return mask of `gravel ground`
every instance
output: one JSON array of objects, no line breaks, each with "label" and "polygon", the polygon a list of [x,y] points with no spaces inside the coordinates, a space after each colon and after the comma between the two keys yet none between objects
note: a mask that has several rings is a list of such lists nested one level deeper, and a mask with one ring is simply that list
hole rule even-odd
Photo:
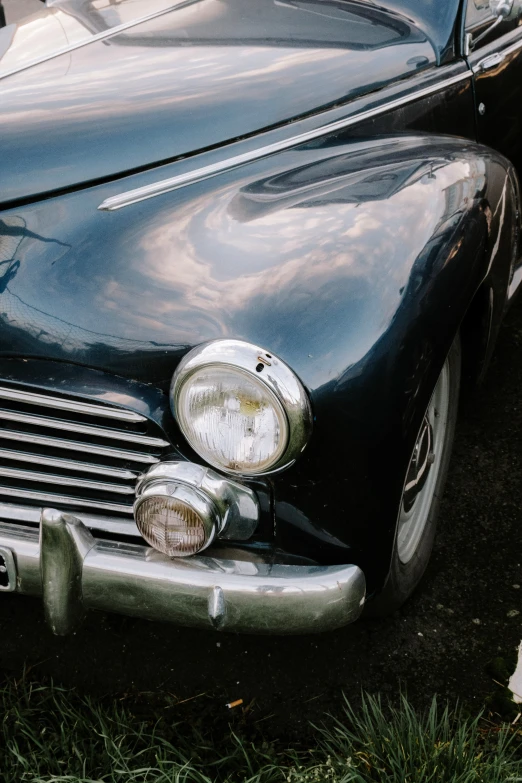
[{"label": "gravel ground", "polygon": [[326,712],[340,712],[343,692],[350,698],[356,698],[361,688],[394,696],[404,686],[415,703],[426,704],[435,692],[446,698],[463,700],[471,708],[477,710],[494,687],[484,668],[493,656],[514,652],[522,633],[522,589],[521,385],[522,300],[507,316],[486,383],[461,413],[454,454],[434,556],[420,589],[401,611],[385,621],[363,621],[328,635],[288,638],[224,635],[92,613],[79,633],[67,639],[54,638],[46,628],[38,600],[4,594],[0,600],[0,669],[18,675],[29,665],[36,676],[52,677],[55,681],[94,694],[168,691],[191,714],[230,716],[224,704],[241,697],[250,708],[247,719],[275,736],[302,737],[310,720],[317,721]]}]

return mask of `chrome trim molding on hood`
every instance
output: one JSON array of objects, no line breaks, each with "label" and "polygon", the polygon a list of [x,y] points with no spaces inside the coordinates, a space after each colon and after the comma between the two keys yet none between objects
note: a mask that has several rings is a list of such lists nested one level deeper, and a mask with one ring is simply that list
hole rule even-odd
[{"label": "chrome trim molding on hood", "polygon": [[104,211],[114,211],[148,199],[209,178],[221,173],[305,143],[346,128],[435,93],[442,89],[469,79],[474,73],[468,69],[462,73],[441,80],[436,83],[383,103],[370,109],[285,139],[249,151],[188,172],[107,198],[97,208]]}]

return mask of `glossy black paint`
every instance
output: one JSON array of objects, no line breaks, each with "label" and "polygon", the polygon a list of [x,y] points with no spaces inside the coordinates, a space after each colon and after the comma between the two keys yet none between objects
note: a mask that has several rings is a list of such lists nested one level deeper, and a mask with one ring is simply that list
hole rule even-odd
[{"label": "glossy black paint", "polygon": [[459,13],[461,4],[460,0],[424,0],[420,2],[416,0],[391,0],[386,6],[414,21],[416,25],[425,32],[432,43],[437,54],[439,63],[445,63],[451,61],[458,53]]},{"label": "glossy black paint", "polygon": [[[441,81],[467,70],[462,60],[442,69],[428,67],[413,78],[417,87],[441,82],[437,93],[387,112],[349,129],[113,213],[96,209],[106,198],[349,115],[376,107],[412,89],[413,79],[398,80],[376,93],[367,90],[384,83],[379,51],[367,80],[339,64],[361,54],[353,45],[333,47],[340,68],[331,83],[325,70],[298,70],[289,90],[265,70],[252,77],[258,93],[247,118],[253,130],[266,126],[268,109],[287,119],[300,112],[282,98],[291,94],[308,106],[310,117],[202,154],[121,178],[126,171],[190,149],[234,139],[243,116],[234,102],[245,95],[236,69],[229,70],[238,95],[227,85],[227,100],[193,90],[185,98],[200,103],[212,121],[202,123],[179,103],[179,126],[165,125],[161,111],[151,115],[148,143],[139,137],[148,102],[111,104],[113,84],[130,89],[99,66],[100,115],[87,100],[88,88],[79,90],[76,117],[59,114],[51,125],[57,133],[42,157],[31,124],[18,140],[26,158],[0,164],[11,168],[4,200],[36,194],[29,202],[0,212],[0,357],[22,360],[35,384],[54,384],[56,365],[71,374],[96,371],[97,385],[151,384],[157,419],[183,457],[197,460],[178,432],[168,410],[167,388],[180,357],[192,346],[211,338],[232,337],[255,342],[280,355],[300,376],[311,395],[315,418],[314,435],[305,454],[291,469],[259,484],[265,501],[265,539],[275,521],[274,545],[289,553],[324,563],[358,562],[363,566],[371,591],[381,586],[387,572],[399,498],[411,449],[431,391],[458,327],[481,302],[478,321],[465,331],[487,352],[505,307],[512,266],[518,256],[518,226],[515,175],[506,160],[475,142],[475,115],[471,78],[445,88]],[[362,87],[358,99],[316,113],[328,90],[341,85]],[[448,17],[431,14],[430,52],[449,52]],[[405,39],[395,62],[403,65],[415,47],[427,45],[427,11],[416,22],[414,41]],[[165,65],[182,50],[171,42],[150,55]],[[277,4],[300,20],[309,13],[302,3]],[[113,173],[118,180],[79,190],[77,184]],[[369,6],[345,1],[319,6],[360,12]],[[25,174],[40,155],[45,165],[32,185]],[[37,67],[26,84],[34,92],[37,71],[52,74],[56,64]],[[46,191],[69,184],[72,192],[43,199]],[[277,45],[272,38],[268,48],[276,71],[280,66]],[[294,48],[309,65],[312,47],[298,43]],[[232,62],[230,41],[218,51],[224,64]],[[19,75],[2,82],[23,95]],[[87,67],[73,56],[80,87]],[[169,94],[166,80],[158,85],[158,95],[177,95],[178,83]],[[49,93],[44,88],[35,111],[48,107]],[[314,35],[329,24],[314,13]],[[98,56],[98,47],[88,46],[81,57]],[[106,119],[97,136],[93,130],[96,117]],[[84,146],[77,134],[82,127],[90,131]],[[396,1],[385,19],[395,19]],[[60,86],[60,101],[71,96]]]},{"label": "glossy black paint", "polygon": [[[357,346],[358,357],[347,363],[346,370],[313,391],[314,410],[319,423],[312,448],[288,475],[288,482],[275,487],[279,543],[296,551],[318,529],[331,535],[330,548],[323,538],[317,548],[327,557],[334,540],[346,542],[347,525],[355,559],[371,577],[386,570],[408,460],[424,411],[446,355],[470,304],[482,286],[493,296],[492,321],[496,323],[504,310],[518,220],[513,182],[504,162],[484,149],[460,146],[454,156],[455,146],[441,139],[428,160],[425,139],[419,145],[420,162],[412,150],[397,155],[394,186],[383,197],[380,191],[390,174],[370,162],[375,155],[369,152],[362,183],[355,182],[347,188],[346,201],[357,205],[359,221],[366,229],[350,243],[365,269],[361,279],[351,281],[349,293],[336,281],[339,298],[348,309],[345,320],[338,311],[334,332],[337,345],[347,336],[351,348]],[[376,543],[375,519],[379,519],[379,547]],[[388,150],[386,160],[394,160]]]},{"label": "glossy black paint", "polygon": [[[277,523],[276,543],[285,550],[325,562],[360,561],[374,585],[385,568],[397,500],[421,412],[459,322],[486,273],[489,258],[481,249],[497,237],[500,199],[504,192],[503,229],[492,270],[505,292],[511,264],[514,205],[504,162],[473,143],[431,136],[401,136],[345,143],[336,140],[260,162],[114,214],[95,211],[103,187],[4,213],[2,220],[22,237],[7,271],[0,306],[4,319],[0,336],[2,354],[51,359],[94,367],[166,388],[176,363],[187,348],[204,340],[231,335],[264,345],[290,363],[310,391],[316,420],[313,441],[295,467],[272,479]],[[60,218],[53,238],[39,233],[59,209]],[[187,458],[195,459],[177,432],[171,438]]]},{"label": "glossy black paint", "polygon": [[212,147],[344,103],[435,65],[436,53],[426,34],[404,17],[372,5],[350,0],[283,0],[264,2],[257,0],[196,0],[191,4],[115,36],[68,53],[0,81],[2,104],[0,174],[2,203],[115,176]]},{"label": "glossy black paint", "polygon": [[[317,242],[324,244],[324,226],[318,223],[309,237],[302,234],[296,204],[282,202],[268,216],[266,228],[249,219],[247,194],[261,181],[314,162],[320,190],[328,160],[341,154],[343,144],[358,142],[351,149],[355,172],[359,161],[368,163],[364,150],[380,149],[382,142],[367,137],[427,125],[431,130],[437,121],[450,131],[472,130],[472,100],[470,86],[463,84],[327,139],[310,144],[114,213],[99,212],[96,207],[108,196],[171,175],[189,166],[187,162],[170,165],[105,186],[89,189],[0,213],[3,257],[0,261],[0,311],[3,315],[0,345],[2,353],[54,359],[104,369],[167,389],[175,365],[190,346],[205,340],[230,335],[272,344],[273,351],[285,349],[287,361],[300,372],[297,355],[289,354],[287,346],[313,339],[312,349],[320,368],[307,382],[313,388],[327,380],[320,349],[327,314],[318,313],[309,334],[296,341],[291,322],[275,324],[271,313],[260,313],[270,330],[262,334],[252,324],[251,304],[258,291],[255,286],[242,295],[246,282],[256,283],[255,275],[271,269],[264,286],[270,285],[273,272],[287,254],[275,215],[283,215],[298,244],[293,252],[299,262],[295,275],[300,273]],[[345,366],[342,361],[326,373],[341,372]],[[380,156],[393,152],[393,141]],[[405,141],[405,150],[416,145]]]},{"label": "glossy black paint", "polygon": [[[522,46],[508,56],[495,68],[477,74],[475,82],[477,105],[482,104],[484,113],[477,112],[477,133],[479,140],[497,149],[509,158],[521,175],[522,169],[522,104],[521,98],[522,70]],[[486,46],[477,48],[469,59],[472,67],[489,55],[518,42],[522,44],[522,28],[519,27],[500,40],[496,39]]]}]

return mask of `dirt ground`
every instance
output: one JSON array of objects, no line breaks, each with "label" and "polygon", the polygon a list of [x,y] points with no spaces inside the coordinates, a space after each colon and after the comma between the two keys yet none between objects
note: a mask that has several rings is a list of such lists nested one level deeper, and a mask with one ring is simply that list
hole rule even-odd
[{"label": "dirt ground", "polygon": [[179,706],[180,719],[195,713],[227,717],[226,703],[240,698],[249,706],[248,721],[260,725],[274,736],[303,737],[311,720],[316,722],[327,712],[337,714],[342,708],[343,693],[354,699],[362,689],[394,696],[402,686],[419,706],[428,702],[434,693],[462,701],[477,710],[494,686],[483,668],[493,656],[514,652],[522,634],[522,487],[521,476],[522,382],[522,301],[518,302],[506,319],[486,382],[461,414],[435,552],[421,588],[400,612],[385,621],[366,620],[328,635],[293,638],[246,637],[205,632],[92,613],[77,635],[64,639],[54,638],[44,624],[42,608],[37,600],[5,594],[0,597],[0,670],[15,675],[32,666],[31,676],[43,677],[96,695],[150,693],[170,693]]}]

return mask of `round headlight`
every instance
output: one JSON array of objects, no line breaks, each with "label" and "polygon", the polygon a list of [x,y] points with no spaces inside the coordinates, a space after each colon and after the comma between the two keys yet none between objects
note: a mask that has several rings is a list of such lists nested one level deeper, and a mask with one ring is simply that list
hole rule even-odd
[{"label": "round headlight", "polygon": [[290,465],[305,447],[311,431],[311,412],[309,400],[297,376],[279,359],[256,346],[233,340],[219,340],[199,346],[185,356],[175,373],[171,389],[171,401],[173,412],[185,437],[194,450],[208,463],[225,472],[247,475],[263,474]]}]

